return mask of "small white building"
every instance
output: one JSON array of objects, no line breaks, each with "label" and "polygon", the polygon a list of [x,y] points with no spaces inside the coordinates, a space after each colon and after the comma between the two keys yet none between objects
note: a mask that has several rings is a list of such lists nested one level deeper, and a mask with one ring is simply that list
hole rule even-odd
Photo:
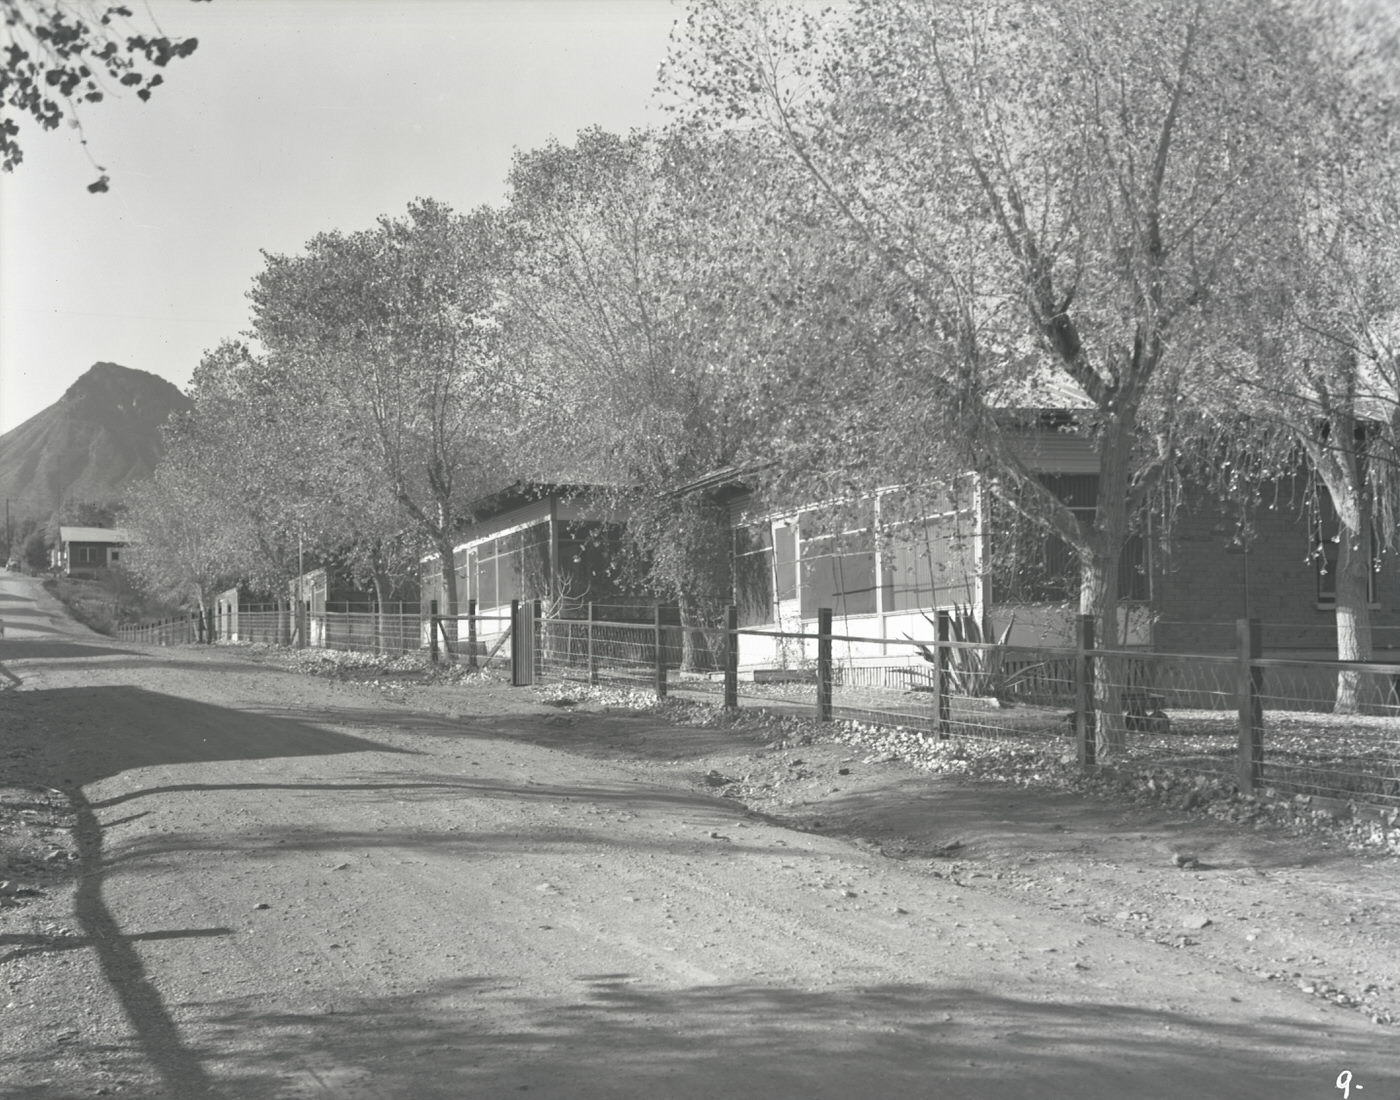
[{"label": "small white building", "polygon": [[59,543],[52,564],[69,577],[99,578],[111,568],[120,564],[123,551],[133,541],[127,529],[78,526],[59,526]]}]

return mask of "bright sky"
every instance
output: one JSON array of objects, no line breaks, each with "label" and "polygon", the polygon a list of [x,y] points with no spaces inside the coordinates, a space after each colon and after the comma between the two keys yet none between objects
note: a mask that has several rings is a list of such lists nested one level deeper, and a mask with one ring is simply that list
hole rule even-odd
[{"label": "bright sky", "polygon": [[649,101],[673,21],[684,12],[664,0],[387,0],[151,0],[131,5],[140,16],[149,8],[167,35],[199,37],[197,53],[168,67],[165,84],[144,104],[129,93],[94,106],[82,117],[90,151],[111,177],[109,193],[90,195],[85,187],[99,175],[82,151],[76,131],[24,129],[24,163],[0,179],[0,434],[52,404],[94,362],[104,360],[157,373],[183,388],[204,351],[248,328],[246,292],[262,264],[260,250],[295,253],[318,231],[368,228],[380,214],[401,215],[414,197],[435,197],[460,210],[502,201],[512,150],[534,148],[552,136],[566,142],[588,124],[619,130],[663,121]]}]

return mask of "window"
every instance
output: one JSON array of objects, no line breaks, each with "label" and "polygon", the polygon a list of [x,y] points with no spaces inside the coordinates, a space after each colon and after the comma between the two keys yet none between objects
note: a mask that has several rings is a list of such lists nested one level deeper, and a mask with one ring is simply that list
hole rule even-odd
[{"label": "window", "polygon": [[505,606],[513,600],[537,599],[546,596],[549,590],[549,528],[547,522],[480,543],[475,548],[475,591],[479,609]]},{"label": "window", "polygon": [[876,560],[873,534],[869,529],[844,532],[832,535],[822,534],[804,525],[801,530],[801,614],[804,619],[815,618],[820,607],[830,607],[838,618],[874,613],[876,609]]},{"label": "window", "polygon": [[775,597],[778,602],[794,599],[798,593],[797,546],[797,531],[795,527],[786,524],[775,527],[773,532],[775,593]]},{"label": "window", "polygon": [[899,523],[891,532],[890,546],[884,560],[884,608],[887,612],[925,609],[952,604],[971,604],[975,601],[974,580],[975,565],[972,558],[970,536],[973,529],[970,517],[951,514],[910,523]]},{"label": "window", "polygon": [[[1077,552],[1056,533],[1039,527],[1003,504],[993,502],[988,556],[994,603],[1068,603],[1077,600],[1081,585],[1081,571]],[[1150,599],[1150,566],[1146,541],[1141,534],[1132,534],[1125,543],[1119,562],[1118,599],[1127,602],[1144,602]],[[1065,503],[1083,526],[1094,523],[1099,478],[1097,474],[1042,474],[1039,480]]]},{"label": "window", "polygon": [[90,544],[71,544],[70,551],[70,565],[94,566],[103,564],[102,553],[102,547]]},{"label": "window", "polygon": [[116,562],[120,560],[120,551],[114,547],[110,552],[109,559],[112,562]]}]

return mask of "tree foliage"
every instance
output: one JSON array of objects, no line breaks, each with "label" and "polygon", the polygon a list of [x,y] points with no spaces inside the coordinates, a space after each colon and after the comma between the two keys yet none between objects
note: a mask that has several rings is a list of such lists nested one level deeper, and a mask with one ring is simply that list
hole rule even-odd
[{"label": "tree foliage", "polygon": [[[136,22],[132,8],[99,0],[0,0],[0,13],[4,20],[3,59],[0,63],[0,167],[11,172],[23,159],[19,118],[27,118],[47,131],[67,122],[81,131],[81,112],[118,90],[132,90],[144,102],[165,79],[161,71],[172,61],[195,53],[198,43],[196,38],[171,38],[155,26],[145,27]],[[106,191],[110,182],[103,167],[93,163],[102,175],[87,188],[92,192]]]},{"label": "tree foliage", "polygon": [[[1338,658],[1365,662],[1372,657],[1370,610],[1372,574],[1398,549],[1400,510],[1400,19],[1378,6],[1320,5],[1311,18],[1312,65],[1299,83],[1312,100],[1309,116],[1329,155],[1304,159],[1284,185],[1290,194],[1290,219],[1281,223],[1280,277],[1261,307],[1236,319],[1242,347],[1224,386],[1204,386],[1191,395],[1194,407],[1233,443],[1231,461],[1216,469],[1259,471],[1274,476],[1300,468],[1307,472],[1303,504],[1313,531],[1312,553],[1319,568],[1334,570]],[[1360,706],[1358,675],[1340,675],[1336,709],[1348,713]],[[1252,491],[1251,479],[1224,478],[1236,496]]]},{"label": "tree foliage", "polygon": [[625,558],[629,584],[679,604],[686,631],[684,661],[698,660],[702,651],[701,628],[717,621],[730,592],[728,515],[708,499],[676,491],[720,467],[749,463],[759,439],[767,437],[755,339],[751,339],[753,264],[764,242],[763,216],[774,181],[761,150],[745,139],[719,140],[681,130],[617,135],[590,128],[570,147],[554,142],[515,158],[507,210],[513,262],[505,343],[539,390],[535,436],[555,469],[579,471],[583,480],[612,486],[603,496],[625,516],[631,551]]},{"label": "tree foliage", "polygon": [[[922,384],[909,378],[902,392],[921,409],[905,423],[961,441],[962,456],[1001,500],[1057,534],[1078,553],[1082,570],[1081,611],[1095,615],[1104,645],[1116,645],[1118,573],[1124,545],[1154,505],[1171,498],[1192,423],[1180,414],[1185,397],[1235,344],[1225,319],[1267,299],[1276,285],[1299,166],[1328,160],[1327,136],[1311,123],[1317,103],[1297,78],[1314,64],[1318,28],[1298,6],[1285,2],[1144,0],[1108,5],[1082,0],[894,0],[856,4],[845,14],[751,0],[699,0],[672,67],[699,117],[716,125],[758,128],[778,140],[824,196],[842,227],[880,272],[900,340],[916,349]],[[1078,517],[1035,478],[1022,443],[1038,409],[1067,409],[1098,460],[1098,502],[1092,517]],[[907,481],[909,472],[898,464],[869,471],[879,481]],[[862,325],[862,317],[838,310],[832,325]]]},{"label": "tree foliage", "polygon": [[373,491],[385,491],[420,536],[437,550],[442,564],[446,615],[458,614],[458,594],[453,567],[453,541],[459,523],[470,516],[471,504],[516,474],[502,461],[503,439],[517,422],[508,412],[517,392],[498,369],[499,238],[495,215],[485,208],[462,216],[437,201],[422,200],[410,205],[406,218],[381,218],[374,229],[353,233],[330,232],[317,235],[298,256],[270,255],[253,285],[254,330],[272,362],[314,398],[302,415],[324,421],[311,431],[333,431],[337,447],[372,474]]}]

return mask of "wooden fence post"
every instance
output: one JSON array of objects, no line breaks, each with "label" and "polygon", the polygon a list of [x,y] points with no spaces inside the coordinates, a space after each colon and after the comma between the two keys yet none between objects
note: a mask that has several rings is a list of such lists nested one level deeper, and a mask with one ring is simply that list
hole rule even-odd
[{"label": "wooden fence post", "polygon": [[430,645],[430,659],[432,664],[436,665],[439,661],[438,628],[438,614],[439,604],[437,600],[431,600],[429,607]]},{"label": "wooden fence post", "polygon": [[467,662],[468,668],[475,669],[477,665],[477,600],[470,598],[467,602],[468,623],[467,628],[467,651],[468,655]]},{"label": "wooden fence post", "polygon": [[595,605],[591,600],[588,604],[588,612],[586,628],[587,668],[588,683],[595,686],[599,681],[599,672],[595,654],[594,624],[595,620]]},{"label": "wooden fence post", "polygon": [[662,699],[666,698],[668,689],[667,678],[667,669],[664,657],[662,615],[662,607],[659,602],[654,605],[655,680],[655,691],[658,698]]},{"label": "wooden fence post", "polygon": [[946,739],[949,733],[951,710],[951,650],[948,644],[951,639],[951,612],[946,609],[939,609],[936,614],[937,638],[935,648],[935,684],[937,700],[937,729],[940,739]]},{"label": "wooden fence post", "polygon": [[1079,765],[1086,770],[1096,765],[1097,739],[1094,694],[1095,663],[1092,651],[1094,647],[1094,625],[1092,615],[1078,615],[1077,620],[1075,670],[1075,728]]},{"label": "wooden fence post", "polygon": [[1251,794],[1262,784],[1264,754],[1263,733],[1263,670],[1254,664],[1262,655],[1262,627],[1259,619],[1252,618],[1237,620],[1239,648],[1238,687],[1238,726],[1239,738],[1238,781],[1242,793]]},{"label": "wooden fence post", "polygon": [[724,708],[731,710],[738,708],[738,639],[737,606],[728,604],[725,611],[725,634],[726,640],[724,682]]},{"label": "wooden fence post", "polygon": [[832,656],[832,631],[833,609],[821,606],[818,610],[817,682],[817,722],[828,722],[832,721],[832,683],[833,679]]}]

